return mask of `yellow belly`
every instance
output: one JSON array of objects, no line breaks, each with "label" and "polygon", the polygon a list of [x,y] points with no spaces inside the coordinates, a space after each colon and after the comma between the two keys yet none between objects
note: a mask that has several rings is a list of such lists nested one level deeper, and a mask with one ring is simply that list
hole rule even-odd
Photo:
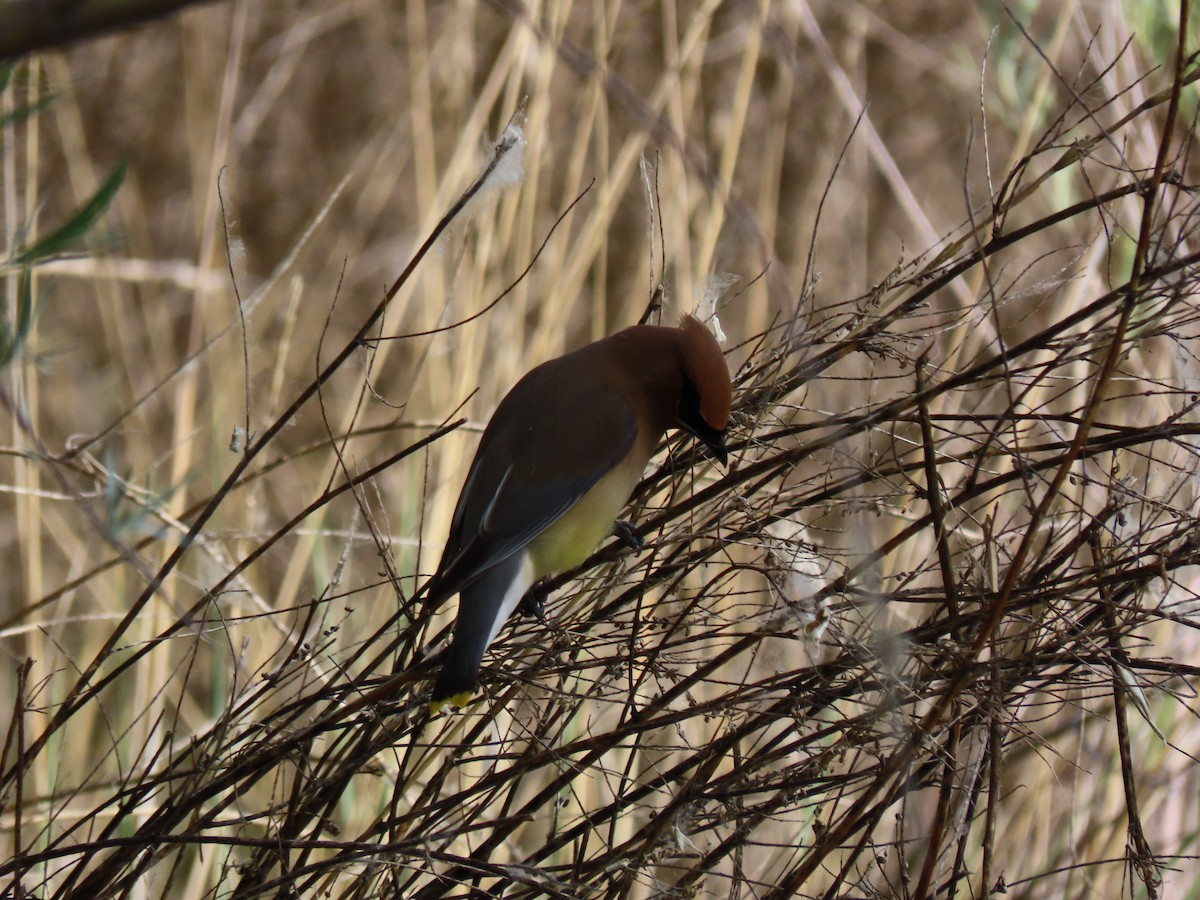
[{"label": "yellow belly", "polygon": [[610,471],[568,511],[530,543],[528,550],[534,565],[535,579],[573,568],[584,560],[611,531],[614,521],[624,506],[641,475],[643,465],[631,465],[632,460],[627,460]]}]

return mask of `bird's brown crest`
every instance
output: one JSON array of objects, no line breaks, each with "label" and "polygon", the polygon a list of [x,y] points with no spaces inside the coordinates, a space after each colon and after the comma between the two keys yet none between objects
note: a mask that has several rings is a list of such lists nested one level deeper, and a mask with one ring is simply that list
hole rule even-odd
[{"label": "bird's brown crest", "polygon": [[684,315],[680,320],[681,346],[687,375],[694,385],[699,396],[701,415],[707,424],[718,431],[723,431],[728,422],[732,401],[732,386],[727,366],[722,352],[714,337],[707,327],[691,315]]}]

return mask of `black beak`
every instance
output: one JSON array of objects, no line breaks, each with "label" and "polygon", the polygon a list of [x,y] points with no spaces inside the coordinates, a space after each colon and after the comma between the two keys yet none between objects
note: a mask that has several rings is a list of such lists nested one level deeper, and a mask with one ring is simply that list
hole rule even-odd
[{"label": "black beak", "polygon": [[699,397],[690,381],[685,378],[676,426],[685,430],[706,446],[712,454],[724,467],[728,463],[728,453],[725,441],[725,431],[714,428],[703,418],[699,408]]},{"label": "black beak", "polygon": [[728,453],[723,433],[717,432],[712,435],[713,436],[702,438],[702,441],[709,449],[719,462],[724,466],[728,466]]},{"label": "black beak", "polygon": [[689,425],[685,429],[701,443],[708,448],[712,455],[725,467],[728,463],[728,451],[726,446],[724,432],[713,429],[702,422],[695,425]]}]

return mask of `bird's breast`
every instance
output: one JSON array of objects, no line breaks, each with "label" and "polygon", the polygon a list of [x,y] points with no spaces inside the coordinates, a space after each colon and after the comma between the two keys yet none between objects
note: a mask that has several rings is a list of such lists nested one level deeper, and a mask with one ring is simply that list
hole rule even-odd
[{"label": "bird's breast", "polygon": [[607,473],[576,503],[529,544],[528,551],[534,566],[535,577],[539,579],[551,574],[569,570],[583,561],[611,531],[614,522],[641,477],[649,456],[643,449],[639,440],[631,452],[616,466]]}]

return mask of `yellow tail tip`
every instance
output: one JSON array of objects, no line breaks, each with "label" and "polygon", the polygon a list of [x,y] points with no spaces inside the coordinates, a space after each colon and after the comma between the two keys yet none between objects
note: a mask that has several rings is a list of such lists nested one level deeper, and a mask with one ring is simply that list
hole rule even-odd
[{"label": "yellow tail tip", "polygon": [[441,711],[445,706],[449,705],[457,707],[463,707],[470,701],[473,695],[473,690],[466,690],[441,699],[431,701],[428,707],[430,716],[435,715]]}]

